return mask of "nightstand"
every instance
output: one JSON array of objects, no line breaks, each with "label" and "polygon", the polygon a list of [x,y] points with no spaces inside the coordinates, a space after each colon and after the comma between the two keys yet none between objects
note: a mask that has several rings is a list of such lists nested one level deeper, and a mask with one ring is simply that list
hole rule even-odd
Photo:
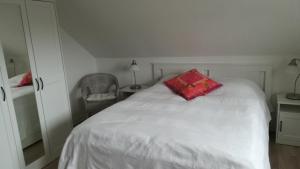
[{"label": "nightstand", "polygon": [[122,97],[122,100],[126,98],[135,93],[148,88],[150,87],[146,85],[141,85],[141,89],[132,89],[131,90],[130,85],[125,86],[120,88],[120,93]]},{"label": "nightstand", "polygon": [[291,100],[286,98],[284,94],[278,94],[277,97],[277,120],[276,139],[276,143],[296,146],[300,146],[300,100]]}]

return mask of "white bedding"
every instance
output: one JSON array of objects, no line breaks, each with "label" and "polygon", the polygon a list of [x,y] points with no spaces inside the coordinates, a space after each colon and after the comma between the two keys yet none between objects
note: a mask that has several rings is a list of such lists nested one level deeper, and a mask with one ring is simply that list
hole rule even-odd
[{"label": "white bedding", "polygon": [[191,101],[186,101],[182,98],[174,94],[161,83],[157,84],[150,88],[134,95],[128,99],[108,108],[94,116],[75,128],[66,141],[60,160],[59,169],[270,169],[268,153],[268,125],[270,117],[265,101],[264,95],[257,86],[246,80],[232,80],[223,82],[224,86],[208,95],[203,97],[199,97]]},{"label": "white bedding", "polygon": [[30,94],[34,94],[34,89],[32,85],[28,86],[16,87],[11,87],[11,90],[13,99],[19,98]]}]

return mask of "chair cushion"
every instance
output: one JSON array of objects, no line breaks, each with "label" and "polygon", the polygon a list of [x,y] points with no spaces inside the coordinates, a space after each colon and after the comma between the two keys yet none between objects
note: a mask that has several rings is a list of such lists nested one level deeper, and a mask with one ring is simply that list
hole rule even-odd
[{"label": "chair cushion", "polygon": [[115,93],[102,93],[98,94],[92,94],[87,97],[86,101],[91,102],[96,102],[100,101],[111,100],[116,99]]}]

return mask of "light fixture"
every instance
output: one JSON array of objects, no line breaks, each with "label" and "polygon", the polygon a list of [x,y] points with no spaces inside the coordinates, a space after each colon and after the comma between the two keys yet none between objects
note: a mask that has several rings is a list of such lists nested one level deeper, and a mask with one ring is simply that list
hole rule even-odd
[{"label": "light fixture", "polygon": [[299,79],[300,75],[298,67],[298,65],[297,61],[300,61],[300,59],[295,58],[293,59],[292,59],[288,65],[288,67],[287,72],[292,73],[298,73],[298,74],[295,80],[294,84],[294,88],[293,93],[288,93],[286,96],[286,98],[293,100],[300,100],[300,94],[297,94],[296,92],[297,82]]},{"label": "light fixture", "polygon": [[129,87],[134,90],[141,89],[141,85],[137,84],[136,81],[136,72],[140,70],[138,64],[137,66],[137,62],[134,60],[133,59],[130,67],[130,69],[133,73],[134,80],[134,84]]}]

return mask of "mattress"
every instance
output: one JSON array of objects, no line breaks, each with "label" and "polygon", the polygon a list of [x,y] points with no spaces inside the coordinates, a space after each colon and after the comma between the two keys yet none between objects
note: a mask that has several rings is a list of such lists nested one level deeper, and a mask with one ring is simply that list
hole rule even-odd
[{"label": "mattress", "polygon": [[150,88],[133,95],[129,98],[110,107],[92,117],[73,129],[65,144],[60,158],[59,169],[183,169],[270,169],[268,153],[268,124],[270,120],[270,114],[267,107],[264,94],[257,85],[249,81],[240,79],[222,80],[222,87],[207,95],[188,101],[174,94],[160,82]]}]

